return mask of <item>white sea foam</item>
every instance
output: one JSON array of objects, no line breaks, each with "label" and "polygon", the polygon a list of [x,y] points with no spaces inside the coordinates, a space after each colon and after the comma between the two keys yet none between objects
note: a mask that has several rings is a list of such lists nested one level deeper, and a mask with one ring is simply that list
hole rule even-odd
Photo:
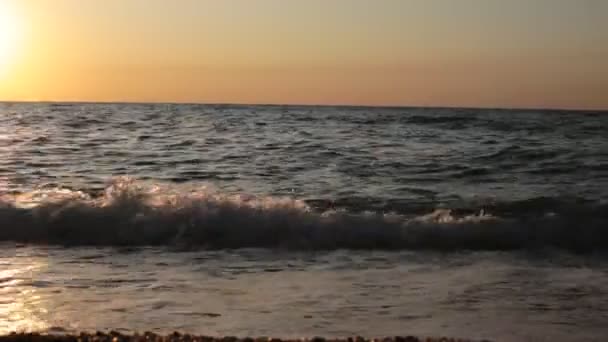
[{"label": "white sea foam", "polygon": [[605,216],[585,217],[556,215],[522,219],[497,217],[483,211],[474,214],[456,215],[449,209],[429,210],[428,214],[411,218],[395,213],[368,213],[356,214],[341,210],[316,211],[299,199],[222,193],[209,184],[197,185],[176,185],[164,183],[138,181],[131,178],[116,178],[101,197],[93,197],[83,192],[58,188],[42,189],[19,195],[4,196],[0,216],[0,240],[68,245],[180,245],[196,248],[244,248],[249,247],[303,249],[439,249],[443,250],[472,249],[509,249],[554,247],[580,251],[605,250],[608,245],[607,222]]}]

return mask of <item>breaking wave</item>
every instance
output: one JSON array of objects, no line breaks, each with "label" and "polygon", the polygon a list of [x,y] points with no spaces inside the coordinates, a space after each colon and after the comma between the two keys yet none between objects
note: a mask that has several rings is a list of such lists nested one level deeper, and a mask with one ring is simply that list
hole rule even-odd
[{"label": "breaking wave", "polygon": [[[235,195],[222,193],[208,185],[196,186],[148,183],[128,178],[118,178],[98,197],[83,192],[58,188],[43,189],[21,194],[3,195],[0,201],[0,241],[73,246],[141,246],[160,245],[215,249],[250,248],[280,248],[300,250],[367,249],[391,250],[410,249],[449,250],[502,250],[556,248],[579,252],[604,252],[608,247],[608,208],[588,205],[570,211],[562,207],[556,212],[547,211],[543,214],[522,216],[495,216],[482,210],[464,213],[443,208],[430,208],[424,215],[406,215],[402,213],[353,212],[339,209],[318,210],[301,200],[286,198],[262,197],[240,194]],[[542,205],[547,206],[552,202],[543,201]],[[512,205],[510,211],[516,210],[518,206]]]}]

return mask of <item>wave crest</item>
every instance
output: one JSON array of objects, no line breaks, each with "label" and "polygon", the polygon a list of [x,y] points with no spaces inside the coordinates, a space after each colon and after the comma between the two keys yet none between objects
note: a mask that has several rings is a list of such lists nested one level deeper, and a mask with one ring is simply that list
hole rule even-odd
[{"label": "wave crest", "polygon": [[0,241],[12,241],[24,243],[46,243],[64,245],[129,246],[163,245],[213,249],[234,248],[280,248],[304,250],[365,249],[397,250],[402,249],[463,250],[508,250],[530,248],[558,248],[580,252],[605,251],[608,246],[608,219],[606,215],[586,216],[579,211],[569,215],[549,215],[519,218],[501,218],[482,211],[474,214],[458,215],[448,209],[436,209],[423,216],[409,217],[395,213],[382,214],[373,212],[353,213],[343,210],[315,210],[301,200],[286,198],[264,197],[242,194],[225,194],[208,185],[176,185],[138,181],[130,178],[118,178],[98,197],[79,191],[58,188],[40,189],[25,194],[4,195],[0,202]]}]

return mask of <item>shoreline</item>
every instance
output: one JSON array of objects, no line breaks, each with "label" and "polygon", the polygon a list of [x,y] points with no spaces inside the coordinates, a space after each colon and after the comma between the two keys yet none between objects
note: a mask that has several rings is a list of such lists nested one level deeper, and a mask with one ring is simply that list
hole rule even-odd
[{"label": "shoreline", "polygon": [[[473,340],[467,339],[447,337],[418,337],[409,335],[377,338],[366,338],[361,336],[341,338],[330,338],[316,337],[296,339],[286,339],[267,337],[245,337],[225,336],[221,337],[215,336],[196,335],[176,332],[166,335],[158,334],[150,332],[129,334],[124,334],[112,331],[108,333],[103,332],[72,334],[21,333],[12,333],[5,335],[0,335],[0,342],[115,342],[228,342],[473,342]],[[477,342],[491,342],[486,339]]]}]

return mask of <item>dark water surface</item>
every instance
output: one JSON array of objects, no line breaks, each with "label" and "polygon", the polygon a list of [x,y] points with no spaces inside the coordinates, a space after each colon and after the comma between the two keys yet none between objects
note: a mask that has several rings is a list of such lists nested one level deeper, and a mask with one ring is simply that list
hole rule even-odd
[{"label": "dark water surface", "polygon": [[18,329],[46,331],[112,329],[172,331],[178,329],[201,333],[292,336],[329,335],[445,334],[505,341],[540,340],[548,335],[558,341],[598,340],[607,335],[608,309],[608,113],[567,111],[194,105],[137,104],[0,104],[0,240],[6,244],[0,253],[0,333]]}]

